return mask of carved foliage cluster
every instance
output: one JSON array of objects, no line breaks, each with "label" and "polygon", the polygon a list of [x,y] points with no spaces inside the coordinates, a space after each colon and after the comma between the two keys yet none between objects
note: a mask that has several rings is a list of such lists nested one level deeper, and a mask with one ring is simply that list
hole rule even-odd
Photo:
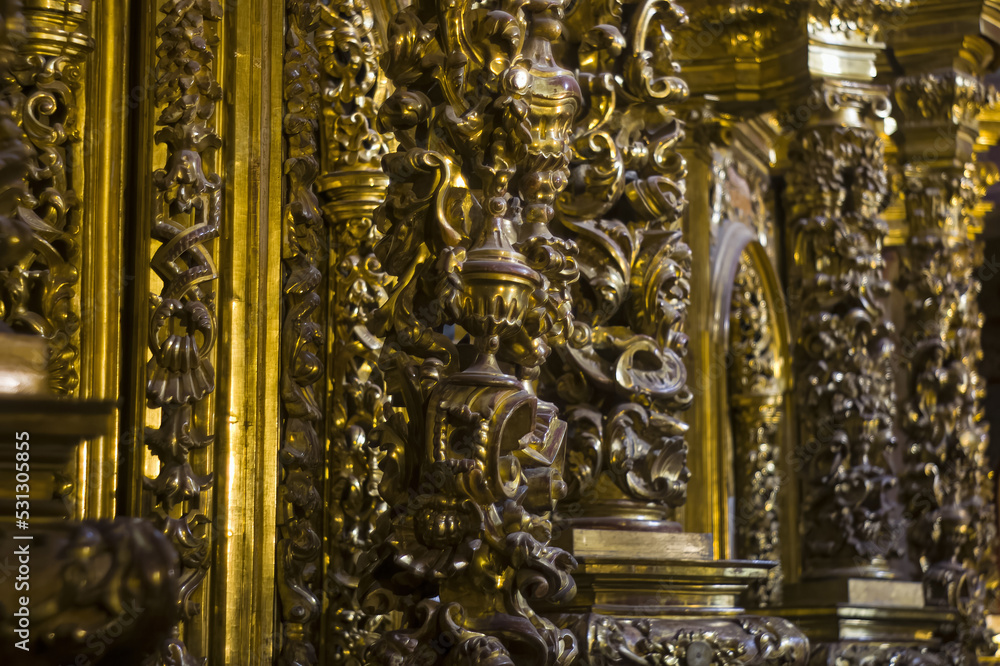
[{"label": "carved foliage cluster", "polygon": [[[176,546],[181,558],[180,609],[186,619],[199,612],[199,606],[191,597],[207,573],[210,539],[197,528],[209,522],[201,504],[203,492],[211,486],[213,476],[196,473],[190,461],[191,452],[209,446],[213,439],[198,413],[216,387],[212,359],[217,335],[213,283],[218,277],[211,251],[211,241],[221,234],[223,188],[220,176],[209,167],[208,155],[221,145],[212,120],[222,91],[215,77],[216,33],[223,7],[214,0],[169,0],[162,8],[164,15],[157,25],[155,102],[159,108],[155,141],[167,145],[166,165],[154,172],[155,217],[151,225],[151,239],[156,247],[150,266],[163,283],[159,293],[152,294],[148,342],[151,357],[146,368],[148,406],[160,409],[160,426],[146,429],[145,443],[161,462],[158,477],[144,479],[144,487],[156,497],[155,519]],[[161,659],[191,658],[177,641],[163,648]]]},{"label": "carved foliage cluster", "polygon": [[893,424],[895,399],[891,377],[892,327],[881,304],[889,289],[883,275],[882,240],[888,229],[878,216],[888,189],[882,142],[873,130],[822,124],[801,131],[790,149],[791,162],[786,195],[793,223],[795,263],[790,298],[798,315],[795,365],[800,420],[808,424],[798,457],[803,463],[803,514],[809,539],[804,543],[806,567],[866,564],[884,569],[887,560],[901,555],[902,524],[898,505],[888,495],[897,481],[883,466],[883,452],[894,445]]},{"label": "carved foliage cluster", "polygon": [[[8,191],[9,205],[14,208],[13,222],[26,240],[0,269],[0,319],[16,331],[41,335],[49,341],[49,371],[51,388],[58,394],[69,395],[78,387],[80,304],[75,288],[79,278],[79,202],[74,186],[73,146],[80,141],[79,106],[77,99],[81,87],[84,52],[71,48],[56,56],[41,52],[44,42],[26,42],[11,55],[4,77],[2,94],[11,110],[8,116],[19,123],[24,147],[14,147],[26,168],[23,186]],[[55,44],[59,43],[59,29],[77,30],[86,16],[78,9],[68,8],[56,15],[59,27],[52,30]],[[44,12],[28,10],[22,19],[32,24],[47,22]]]},{"label": "carved foliage cluster", "polygon": [[810,666],[891,666],[943,666],[952,662],[947,656],[936,650],[926,647],[886,644],[876,641],[855,642],[857,643],[841,642],[816,643],[809,659]]},{"label": "carved foliage cluster", "polygon": [[723,620],[702,620],[696,623],[661,619],[625,619],[596,615],[563,617],[577,636],[584,656],[582,661],[593,666],[611,666],[617,664],[655,664],[672,666],[682,664],[716,664],[720,666],[740,666],[746,664],[758,664],[768,666],[788,666],[805,663],[809,646],[807,639],[794,625],[784,619],[752,616]]},{"label": "carved foliage cluster", "polygon": [[653,31],[653,25],[671,31],[687,19],[677,6],[650,2],[578,8],[567,17],[586,111],[571,137],[570,184],[556,202],[554,233],[578,246],[579,279],[571,287],[576,336],[556,345],[557,356],[543,369],[541,391],[556,403],[565,406],[569,424],[567,471],[571,500],[597,499],[596,488],[602,475],[613,482],[621,497],[666,507],[680,507],[686,497],[686,424],[679,416],[691,403],[683,357],[688,349],[684,328],[689,299],[690,249],[681,239],[680,219],[685,206],[686,167],[675,146],[683,137],[682,125],[666,106],[687,98],[687,89],[671,56],[669,42]]},{"label": "carved foliage cluster", "polygon": [[[16,271],[18,263],[32,251],[32,229],[20,216],[17,211],[21,199],[28,197],[25,177],[28,171],[28,149],[24,135],[16,120],[14,103],[6,92],[0,95],[0,174],[3,190],[6,194],[0,206],[0,279],[4,285],[0,297],[4,324],[8,324],[8,314],[11,310],[7,296],[7,280],[12,271]],[[4,16],[11,17],[0,25],[0,78],[5,81],[11,80],[10,71],[17,53],[17,46],[24,38],[23,25],[18,21],[20,4],[12,0],[6,0],[2,7]]]},{"label": "carved foliage cluster", "polygon": [[379,127],[393,133],[399,149],[382,159],[391,185],[375,220],[384,235],[375,252],[394,282],[385,304],[369,319],[373,332],[386,338],[378,361],[393,399],[375,436],[385,454],[380,491],[391,507],[381,522],[385,543],[374,553],[362,589],[369,605],[404,613],[404,629],[385,634],[369,654],[377,663],[567,664],[576,656],[574,637],[533,612],[527,600],[538,597],[554,603],[572,594],[572,557],[548,544],[551,527],[546,517],[566,489],[558,473],[565,428],[554,407],[524,389],[553,347],[581,337],[571,313],[571,286],[578,276],[577,245],[552,233],[557,201],[570,180],[570,128],[581,112],[583,96],[575,76],[557,62],[552,45],[561,32],[559,3],[471,6],[461,3],[438,8],[415,6],[399,12],[390,24],[388,49],[382,64],[397,90],[380,108]]},{"label": "carved foliage cluster", "polygon": [[328,342],[330,396],[327,407],[328,463],[329,478],[326,511],[329,560],[324,578],[324,604],[330,609],[325,627],[325,658],[332,663],[358,663],[385,623],[382,615],[365,613],[357,598],[357,581],[361,571],[360,558],[375,547],[374,525],[387,506],[379,494],[378,449],[370,445],[371,432],[380,419],[387,396],[380,370],[375,366],[383,342],[369,331],[369,315],[386,301],[386,278],[373,247],[380,234],[373,224],[373,211],[384,197],[387,179],[379,164],[388,147],[376,127],[377,99],[385,77],[379,70],[373,16],[367,2],[344,0],[323,6],[316,35],[321,69],[322,114],[321,118],[322,176],[318,185],[329,230],[330,311],[328,317],[332,339]]},{"label": "carved foliage cluster", "polygon": [[285,164],[287,195],[283,215],[284,312],[282,330],[281,393],[284,411],[282,444],[279,456],[284,471],[279,489],[281,539],[278,544],[278,589],[281,605],[283,632],[279,664],[315,664],[317,654],[308,630],[319,615],[320,599],[313,586],[318,577],[322,542],[316,525],[317,511],[323,506],[319,488],[322,479],[323,443],[320,426],[323,409],[316,385],[324,378],[323,335],[319,314],[327,246],[326,231],[314,185],[319,169],[318,133],[321,101],[319,54],[313,39],[319,20],[319,3],[312,0],[288,0],[284,66],[285,115],[283,125],[287,148]]}]

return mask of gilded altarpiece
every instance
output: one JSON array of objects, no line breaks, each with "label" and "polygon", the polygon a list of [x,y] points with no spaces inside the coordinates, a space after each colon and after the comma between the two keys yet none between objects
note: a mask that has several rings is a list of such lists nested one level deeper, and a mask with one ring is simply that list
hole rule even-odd
[{"label": "gilded altarpiece", "polygon": [[[15,648],[17,599],[0,588],[0,661],[6,663],[513,665],[568,666],[572,664],[958,666],[995,660],[996,514],[980,373],[982,254],[978,237],[991,214],[983,199],[999,173],[982,155],[998,138],[998,95],[983,80],[1000,62],[1000,6],[993,0],[415,0],[93,0],[0,0],[0,424],[32,428],[48,447],[39,465],[37,576],[45,578],[28,653]],[[13,510],[0,516],[0,546],[14,544]],[[18,501],[0,484],[0,510]],[[17,479],[5,457],[0,482]]]}]

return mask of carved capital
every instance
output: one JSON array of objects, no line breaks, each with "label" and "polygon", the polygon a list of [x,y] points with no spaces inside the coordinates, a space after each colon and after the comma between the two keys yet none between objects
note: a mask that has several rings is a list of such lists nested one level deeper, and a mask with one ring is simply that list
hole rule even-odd
[{"label": "carved capital", "polygon": [[909,6],[911,0],[810,0],[809,29],[812,36],[824,36],[827,40],[832,36],[841,36],[844,40],[877,45],[884,41],[886,24],[894,16]]},{"label": "carved capital", "polygon": [[996,92],[987,88],[979,78],[953,70],[944,70],[900,78],[894,87],[898,121],[902,131],[901,152],[907,162],[942,165],[953,161],[967,162],[972,160],[979,130],[979,120],[982,112],[996,105]]}]

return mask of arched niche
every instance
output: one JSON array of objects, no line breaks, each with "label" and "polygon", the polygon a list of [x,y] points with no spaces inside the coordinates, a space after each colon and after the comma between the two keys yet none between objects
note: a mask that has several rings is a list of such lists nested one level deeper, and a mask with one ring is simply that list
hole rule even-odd
[{"label": "arched niche", "polygon": [[780,601],[781,578],[797,577],[797,572],[783,570],[780,561],[795,562],[788,549],[794,547],[794,505],[784,488],[795,488],[785,459],[794,445],[789,416],[790,398],[790,329],[783,291],[775,267],[756,231],[744,223],[726,220],[720,226],[712,264],[712,352],[717,370],[713,399],[719,462],[718,477],[726,495],[724,528],[727,558],[779,562],[763,582],[750,588],[751,605],[772,605]]}]

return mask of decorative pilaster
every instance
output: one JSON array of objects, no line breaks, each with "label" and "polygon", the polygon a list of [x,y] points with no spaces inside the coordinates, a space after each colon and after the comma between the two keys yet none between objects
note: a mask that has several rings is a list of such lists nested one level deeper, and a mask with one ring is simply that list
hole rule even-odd
[{"label": "decorative pilaster", "polygon": [[383,342],[369,330],[369,315],[386,301],[388,280],[373,249],[381,234],[374,223],[374,210],[384,201],[388,182],[380,162],[388,147],[376,128],[377,98],[384,96],[385,78],[378,66],[379,48],[371,5],[365,0],[338,0],[320,8],[316,37],[322,72],[321,161],[317,189],[321,197],[329,255],[324,271],[328,276],[326,324],[327,339],[326,406],[324,439],[328,442],[324,532],[327,561],[323,575],[324,635],[323,654],[328,663],[362,664],[365,652],[385,627],[383,616],[362,610],[357,591],[363,556],[379,545],[373,534],[376,522],[387,508],[379,492],[378,449],[369,441],[373,430],[380,421],[387,397],[381,369],[376,365]]},{"label": "decorative pilaster", "polygon": [[24,190],[19,191],[15,214],[20,225],[31,230],[30,250],[15,263],[0,270],[0,319],[16,331],[41,335],[49,342],[50,385],[58,395],[72,395],[79,385],[80,325],[81,309],[78,288],[80,264],[80,200],[76,191],[79,181],[74,155],[81,142],[81,107],[77,99],[82,90],[84,58],[94,46],[86,34],[88,4],[62,3],[53,8],[39,0],[28,0],[21,9],[24,31],[4,78],[4,94],[23,133],[27,167]]},{"label": "decorative pilaster", "polygon": [[283,213],[284,312],[282,330],[281,396],[283,401],[284,421],[279,459],[284,473],[279,489],[280,537],[277,546],[277,587],[281,609],[282,633],[278,663],[285,665],[317,664],[314,628],[322,607],[318,585],[322,548],[319,516],[323,505],[321,493],[324,455],[321,425],[323,408],[320,380],[324,379],[324,348],[320,312],[328,241],[314,185],[319,169],[320,65],[314,36],[319,22],[320,3],[314,0],[288,0],[286,7],[284,70],[285,113],[283,127],[287,144],[284,168],[287,181],[287,197]]},{"label": "decorative pilaster", "polygon": [[990,165],[978,164],[972,151],[978,132],[978,114],[989,101],[984,85],[975,77],[954,71],[941,71],[901,78],[895,88],[900,113],[908,235],[900,281],[906,300],[906,323],[902,331],[907,387],[903,425],[906,441],[902,495],[911,516],[910,553],[923,575],[927,604],[958,609],[962,617],[954,658],[973,660],[977,651],[993,651],[983,622],[987,607],[987,581],[996,568],[992,556],[996,534],[992,483],[986,454],[988,438],[982,412],[983,382],[977,370],[982,355],[978,268],[982,262],[978,244],[976,210],[984,194]]},{"label": "decorative pilaster", "polygon": [[[150,294],[148,345],[151,356],[146,368],[146,396],[149,409],[158,409],[159,426],[145,430],[145,443],[159,460],[160,470],[157,478],[143,478],[143,487],[155,497],[154,522],[168,535],[178,551],[182,567],[179,604],[182,619],[190,619],[202,610],[193,598],[209,568],[211,539],[203,526],[211,521],[211,510],[203,504],[203,495],[213,484],[213,475],[195,472],[190,453],[211,446],[214,437],[209,426],[215,382],[214,351],[217,332],[214,283],[218,276],[210,242],[221,234],[223,188],[220,176],[213,170],[209,155],[222,144],[212,121],[223,90],[216,81],[215,64],[218,26],[223,7],[213,0],[170,0],[161,8],[164,15],[156,27],[157,50],[155,100],[159,110],[155,140],[166,146],[166,163],[153,176],[156,217],[152,222],[150,242],[156,247],[149,265],[163,284],[158,292]],[[177,631],[163,644],[158,658],[163,663],[196,664],[200,661],[190,656]]]},{"label": "decorative pilaster", "polygon": [[805,577],[846,576],[888,576],[895,572],[890,560],[902,556],[903,523],[899,505],[890,498],[897,480],[885,466],[884,455],[894,444],[894,397],[892,380],[893,326],[883,306],[890,287],[883,276],[882,244],[888,227],[879,217],[888,190],[883,145],[874,124],[890,109],[883,89],[867,85],[827,83],[815,92],[822,97],[822,114],[798,133],[790,148],[786,198],[791,239],[790,300],[794,303],[796,344],[793,361],[802,434],[796,462],[801,462],[804,570]]}]

